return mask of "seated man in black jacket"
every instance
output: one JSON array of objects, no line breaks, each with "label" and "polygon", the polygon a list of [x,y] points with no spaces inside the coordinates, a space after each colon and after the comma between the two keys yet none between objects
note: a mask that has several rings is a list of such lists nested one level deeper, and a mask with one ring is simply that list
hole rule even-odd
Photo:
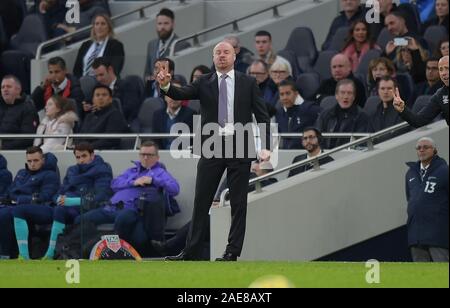
[{"label": "seated man in black jacket", "polygon": [[[322,132],[337,133],[364,133],[368,132],[368,126],[369,118],[365,113],[355,102],[356,87],[353,81],[348,79],[345,79],[338,82],[335,92],[335,95],[338,102],[334,107],[325,110],[320,114],[315,126]],[[328,149],[342,145],[348,142],[350,138],[329,139],[325,144]]]},{"label": "seated man in black jacket", "polygon": [[[309,127],[304,129],[302,140],[302,146],[306,149],[307,153],[298,156],[294,158],[292,164],[308,159],[318,156],[324,152],[321,148],[322,139],[322,135],[320,131],[313,127]],[[290,171],[288,177],[291,177],[302,173],[312,169],[314,166],[313,164],[309,164],[297,168]],[[319,159],[319,165],[324,165],[335,160],[330,156],[324,157],[326,158]]]},{"label": "seated man in black jacket", "polygon": [[40,86],[36,87],[32,94],[32,98],[36,108],[39,111],[45,107],[48,99],[53,95],[57,94],[65,98],[69,98],[75,100],[78,108],[78,112],[82,112],[81,104],[84,100],[84,96],[77,78],[67,73],[65,60],[60,57],[54,57],[49,60],[48,65],[48,75]]},{"label": "seated man in black jacket", "polygon": [[355,100],[357,105],[364,108],[366,97],[364,85],[353,75],[351,63],[349,59],[346,55],[342,54],[336,54],[332,59],[330,64],[332,77],[328,79],[322,81],[316,95],[317,102],[321,102],[323,98],[329,96],[333,96],[335,93],[337,83],[341,80],[348,79],[352,80],[355,86]]},{"label": "seated man in black jacket", "polygon": [[[128,133],[129,129],[123,114],[112,105],[113,98],[111,89],[107,86],[102,85],[98,85],[94,88],[93,97],[93,111],[87,115],[80,130],[80,134],[115,134]],[[120,145],[120,139],[87,139],[85,140],[77,140],[76,143],[87,142],[92,144],[95,149],[117,149]]]},{"label": "seated man in black jacket", "polygon": [[[37,127],[39,124],[39,118],[35,108],[32,102],[26,99],[25,95],[21,95],[22,89],[21,82],[14,76],[8,75],[3,78],[1,85],[0,110],[0,134],[35,134]],[[12,150],[25,149],[33,144],[33,139],[5,139],[0,141],[0,149],[5,150]]]}]

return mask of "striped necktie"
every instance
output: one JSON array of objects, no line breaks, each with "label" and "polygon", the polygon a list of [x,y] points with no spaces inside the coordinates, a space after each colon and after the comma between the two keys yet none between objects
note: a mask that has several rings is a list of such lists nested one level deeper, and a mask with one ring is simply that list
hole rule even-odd
[{"label": "striped necktie", "polygon": [[92,65],[94,61],[98,56],[100,52],[102,45],[101,43],[96,42],[95,45],[95,47],[93,51],[89,57],[86,63],[84,72],[83,74],[84,76],[89,74],[90,75],[92,74],[91,69],[92,69]]}]

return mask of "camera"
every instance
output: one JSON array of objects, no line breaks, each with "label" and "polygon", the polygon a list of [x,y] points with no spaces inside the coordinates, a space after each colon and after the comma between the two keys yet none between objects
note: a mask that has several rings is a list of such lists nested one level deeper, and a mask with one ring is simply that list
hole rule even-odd
[{"label": "camera", "polygon": [[401,46],[403,47],[408,46],[408,39],[403,37],[398,37],[400,38],[394,38],[394,45],[397,46]]}]

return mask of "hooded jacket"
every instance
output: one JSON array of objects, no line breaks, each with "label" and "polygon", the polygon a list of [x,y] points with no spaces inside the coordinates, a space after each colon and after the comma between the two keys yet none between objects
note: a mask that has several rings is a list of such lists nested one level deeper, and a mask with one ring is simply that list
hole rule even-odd
[{"label": "hooded jacket", "polygon": [[4,157],[4,156],[0,154],[0,198],[6,197],[9,188],[12,182],[12,176],[11,172],[7,169],[7,161]]},{"label": "hooded jacket", "polygon": [[51,152],[44,155],[45,161],[44,166],[38,171],[30,171],[27,166],[18,172],[9,191],[9,196],[12,201],[15,201],[19,205],[23,204],[27,205],[32,203],[32,198],[33,194],[36,194],[40,204],[51,203],[54,196],[58,191],[60,184],[60,179],[58,174],[57,159]]}]

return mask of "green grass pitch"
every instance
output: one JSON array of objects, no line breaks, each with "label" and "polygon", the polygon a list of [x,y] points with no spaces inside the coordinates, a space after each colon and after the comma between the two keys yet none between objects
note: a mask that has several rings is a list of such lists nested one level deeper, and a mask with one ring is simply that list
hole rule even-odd
[{"label": "green grass pitch", "polygon": [[287,278],[297,288],[324,287],[434,287],[449,288],[449,264],[385,263],[380,263],[380,284],[367,284],[366,279],[366,274],[369,269],[362,263],[289,262],[232,262],[228,263],[210,262],[175,262],[153,261],[134,262],[122,261],[100,261],[96,262],[80,261],[80,284],[67,284],[66,279],[67,270],[65,261],[0,261],[0,287],[135,287],[166,287],[189,288],[245,288],[258,278],[268,275],[281,275]]}]

